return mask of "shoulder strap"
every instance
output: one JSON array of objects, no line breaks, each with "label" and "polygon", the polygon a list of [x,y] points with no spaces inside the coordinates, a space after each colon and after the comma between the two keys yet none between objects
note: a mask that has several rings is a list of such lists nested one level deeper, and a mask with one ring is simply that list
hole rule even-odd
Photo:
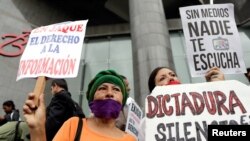
[{"label": "shoulder strap", "polygon": [[74,141],[80,141],[81,134],[83,122],[81,117],[79,117],[78,125],[75,137]]},{"label": "shoulder strap", "polygon": [[15,128],[15,132],[14,141],[18,141],[18,134],[19,130],[17,129],[19,129],[19,125],[21,121],[17,121],[16,127]]}]

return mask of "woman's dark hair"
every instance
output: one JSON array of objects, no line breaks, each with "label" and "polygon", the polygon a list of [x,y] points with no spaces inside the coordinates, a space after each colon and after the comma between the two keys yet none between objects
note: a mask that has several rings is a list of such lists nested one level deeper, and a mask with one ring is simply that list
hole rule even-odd
[{"label": "woman's dark hair", "polygon": [[250,83],[250,78],[248,76],[249,71],[250,73],[250,68],[247,68],[247,72],[245,73],[244,74]]},{"label": "woman's dark hair", "polygon": [[247,78],[249,76],[247,75],[249,71],[250,73],[250,68],[247,68],[247,71],[248,72],[244,73]]},{"label": "woman's dark hair", "polygon": [[68,91],[68,87],[67,83],[65,79],[53,79],[51,83],[51,86],[55,86],[56,85],[62,88],[66,91]]},{"label": "woman's dark hair", "polygon": [[155,78],[157,74],[159,71],[160,70],[164,68],[172,70],[173,69],[171,69],[167,67],[158,67],[154,69],[151,73],[148,80],[148,86],[150,93],[152,92],[156,85],[155,84]]},{"label": "woman's dark hair", "polygon": [[11,100],[7,100],[9,101],[5,101],[3,104],[3,106],[13,107],[12,108],[14,111],[15,109],[15,105],[13,101]]}]

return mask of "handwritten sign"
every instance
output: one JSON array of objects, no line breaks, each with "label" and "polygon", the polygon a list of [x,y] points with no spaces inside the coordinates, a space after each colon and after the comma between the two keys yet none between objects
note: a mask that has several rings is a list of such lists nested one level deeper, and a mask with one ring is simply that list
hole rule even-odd
[{"label": "handwritten sign", "polygon": [[64,77],[62,78],[76,77],[78,73],[79,66],[82,49],[83,41],[85,35],[87,20],[83,21],[68,22],[50,25],[37,28],[31,31],[28,42],[20,61],[17,77],[17,81],[23,78],[31,77],[44,76],[55,78],[59,78]]},{"label": "handwritten sign", "polygon": [[151,95],[146,98],[146,141],[159,141],[163,140],[184,141],[192,140],[201,141],[207,141],[208,131],[208,125],[237,125],[250,124],[250,96],[249,98],[250,87],[240,82],[233,80],[228,81],[213,82],[205,83],[164,86],[159,86],[154,89]]},{"label": "handwritten sign", "polygon": [[204,76],[207,70],[215,66],[219,67],[225,74],[231,74],[244,73],[246,69],[243,58],[239,34],[235,23],[234,14],[234,8],[233,4],[218,4],[214,5],[203,5],[184,7],[180,8],[180,12],[185,39],[186,45],[186,49],[189,67],[192,77]]},{"label": "handwritten sign", "polygon": [[127,120],[126,127],[125,131],[128,133],[129,133],[137,138],[138,138],[140,130],[140,128],[139,130],[141,120],[143,115],[141,114],[143,114],[141,109],[134,100],[131,100],[129,104],[128,111],[128,115]]}]

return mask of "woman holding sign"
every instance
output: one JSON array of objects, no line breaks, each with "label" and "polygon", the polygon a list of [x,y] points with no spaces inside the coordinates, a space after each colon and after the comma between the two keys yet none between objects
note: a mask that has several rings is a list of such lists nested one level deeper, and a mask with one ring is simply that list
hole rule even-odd
[{"label": "woman holding sign", "polygon": [[[79,121],[83,121],[82,127],[80,130],[80,136],[79,140],[98,141],[108,140],[109,141],[134,141],[136,140],[133,136],[126,133],[117,128],[115,124],[120,111],[126,102],[128,95],[127,96],[125,85],[123,79],[114,71],[110,70],[106,70],[98,73],[92,81],[88,84],[87,98],[91,110],[94,115],[88,118],[79,119],[78,117],[73,117],[66,121],[54,137],[53,141],[65,141],[74,140],[76,135]],[[44,97],[40,96],[38,108],[32,109],[37,106],[35,106],[33,99],[34,95],[30,94],[23,107],[24,115],[30,128],[31,138],[32,141],[45,141],[44,123],[45,121],[45,110],[43,98]]]},{"label": "woman holding sign", "polygon": [[[151,73],[149,77],[148,83],[148,87],[150,92],[151,93],[156,86],[160,86],[171,85],[181,84],[181,83],[176,73],[171,69],[167,67],[156,67]],[[218,67],[212,67],[205,75],[206,81],[209,82],[216,81],[225,80],[224,75],[220,70]],[[145,123],[145,118],[144,118],[141,123],[140,127],[141,131],[139,133],[139,139],[140,141],[144,141],[145,139],[145,128],[146,130]]]}]

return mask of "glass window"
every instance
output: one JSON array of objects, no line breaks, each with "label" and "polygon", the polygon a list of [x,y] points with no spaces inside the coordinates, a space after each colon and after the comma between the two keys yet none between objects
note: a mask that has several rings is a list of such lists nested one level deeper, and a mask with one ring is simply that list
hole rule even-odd
[{"label": "glass window", "polygon": [[[105,37],[96,39],[96,38],[86,40],[83,46],[84,46],[82,54],[82,62],[80,66],[78,77],[76,79],[78,80],[70,80],[74,83],[74,90],[71,84],[69,88],[72,94],[72,97],[78,101],[82,101],[82,106],[84,111],[88,116],[89,110],[88,103],[86,97],[86,93],[88,85],[90,81],[99,71],[108,69],[112,69],[125,76],[128,78],[130,87],[131,89],[130,96],[134,97],[133,85],[133,70],[132,53],[132,49],[130,37]],[[82,84],[83,86],[82,96],[80,98],[79,96]],[[80,79],[85,78],[82,80]]]}]

